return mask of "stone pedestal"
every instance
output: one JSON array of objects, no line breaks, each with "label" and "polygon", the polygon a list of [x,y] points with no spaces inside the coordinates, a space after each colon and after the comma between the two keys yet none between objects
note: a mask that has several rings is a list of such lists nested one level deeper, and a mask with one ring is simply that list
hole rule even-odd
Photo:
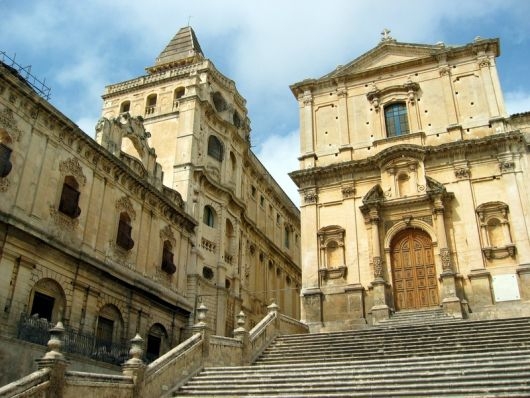
[{"label": "stone pedestal", "polygon": [[373,290],[373,301],[374,305],[371,309],[372,317],[372,323],[376,324],[382,320],[389,319],[390,315],[390,309],[386,303],[386,291],[385,293],[386,286],[386,282],[382,278],[378,278],[372,282]]},{"label": "stone pedestal", "polygon": [[519,277],[519,284],[520,296],[522,301],[526,301],[530,300],[530,264],[522,264],[518,266],[516,271]]},{"label": "stone pedestal", "polygon": [[305,316],[303,320],[309,327],[311,331],[322,326],[322,291],[318,288],[307,288],[302,291],[301,298],[301,302]]},{"label": "stone pedestal", "polygon": [[492,296],[491,291],[491,276],[490,272],[485,269],[479,269],[473,270],[468,275],[472,289],[473,295],[470,303],[472,307],[476,307],[478,308],[491,305],[493,304]]},{"label": "stone pedestal", "polygon": [[456,276],[454,272],[448,270],[443,272],[440,276],[441,281],[443,286],[442,295],[442,307],[446,315],[456,318],[463,318],[462,308],[460,299],[456,296],[456,282],[455,278]]}]

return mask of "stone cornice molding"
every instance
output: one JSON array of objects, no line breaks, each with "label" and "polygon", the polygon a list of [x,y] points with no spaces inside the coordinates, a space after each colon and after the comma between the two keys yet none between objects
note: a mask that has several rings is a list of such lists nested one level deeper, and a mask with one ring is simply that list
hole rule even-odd
[{"label": "stone cornice molding", "polygon": [[304,188],[313,186],[320,181],[325,181],[326,177],[334,176],[334,180],[341,181],[339,176],[356,174],[362,172],[379,171],[382,164],[402,154],[422,160],[432,156],[443,156],[450,157],[454,154],[458,154],[459,159],[467,154],[477,153],[483,151],[485,147],[490,147],[496,150],[501,146],[508,142],[514,144],[521,144],[525,146],[529,145],[526,140],[524,134],[519,131],[514,131],[487,136],[482,138],[462,140],[435,146],[422,146],[411,144],[398,144],[386,149],[375,155],[367,158],[339,163],[326,166],[320,166],[291,172],[289,175],[299,188]]},{"label": "stone cornice molding", "polygon": [[[70,153],[74,158],[87,160],[94,174],[120,185],[140,203],[150,196],[157,200],[149,203],[156,205],[163,214],[177,224],[186,229],[191,234],[198,223],[184,211],[182,198],[178,192],[172,190],[175,195],[166,195],[169,188],[163,187],[159,189],[138,176],[124,163],[106,150],[48,102],[39,97],[37,93],[24,86],[20,86],[15,76],[6,73],[0,75],[2,79],[19,97],[24,97],[19,102],[17,112],[27,114],[28,120],[35,120],[35,124],[41,124],[40,129],[48,132],[48,137],[57,144],[64,147],[66,153]],[[176,203],[168,198],[179,199]]]}]

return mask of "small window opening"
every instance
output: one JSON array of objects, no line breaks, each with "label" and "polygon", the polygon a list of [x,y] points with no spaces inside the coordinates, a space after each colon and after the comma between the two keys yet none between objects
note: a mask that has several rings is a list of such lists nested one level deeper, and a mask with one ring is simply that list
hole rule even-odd
[{"label": "small window opening", "polygon": [[134,242],[131,236],[132,229],[131,222],[130,218],[126,212],[121,212],[120,216],[118,228],[118,232],[116,242],[117,245],[126,250],[131,250],[134,246]]},{"label": "small window opening", "polygon": [[70,176],[66,176],[63,185],[59,206],[59,211],[64,214],[71,218],[76,218],[81,214],[81,210],[78,206],[80,193],[78,189],[78,184],[74,177]]},{"label": "small window opening", "polygon": [[0,143],[0,178],[3,178],[7,176],[10,172],[12,168],[12,165],[10,161],[10,158],[12,151],[11,149],[2,143]]},{"label": "small window opening", "polygon": [[171,243],[170,242],[166,240],[163,245],[162,265],[161,266],[162,270],[171,275],[175,273],[176,271],[176,267],[174,263],[174,255],[172,249]]}]

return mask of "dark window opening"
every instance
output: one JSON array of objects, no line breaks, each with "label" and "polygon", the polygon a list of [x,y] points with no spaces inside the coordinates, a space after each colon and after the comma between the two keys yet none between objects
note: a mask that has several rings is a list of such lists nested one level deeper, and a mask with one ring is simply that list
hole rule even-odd
[{"label": "dark window opening", "polygon": [[130,112],[130,101],[125,101],[121,104],[120,109],[120,113]]},{"label": "dark window opening", "polygon": [[203,218],[203,223],[213,228],[215,225],[215,213],[211,206],[206,206],[204,207]]},{"label": "dark window opening", "polygon": [[211,280],[213,278],[214,274],[212,269],[208,267],[204,266],[202,272],[203,270],[203,277],[209,280]]},{"label": "dark window opening", "polygon": [[50,322],[52,321],[52,317],[53,309],[55,301],[55,298],[39,292],[35,292],[34,295],[31,311],[30,315],[34,315],[38,314],[38,318],[46,318]]},{"label": "dark window opening", "polygon": [[75,218],[79,216],[82,210],[78,207],[80,193],[78,190],[78,185],[74,177],[68,176],[65,179],[62,190],[59,206],[59,211],[64,214],[72,218]]},{"label": "dark window opening", "polygon": [[161,265],[162,270],[168,273],[169,274],[174,274],[176,271],[176,266],[174,265],[173,258],[174,256],[172,250],[171,244],[167,241],[165,241],[163,246],[162,267]]},{"label": "dark window opening", "polygon": [[134,242],[131,237],[132,227],[130,224],[130,219],[127,213],[121,213],[118,228],[118,232],[116,241],[117,245],[126,250],[130,250],[134,247]]},{"label": "dark window opening", "polygon": [[8,147],[1,143],[0,144],[0,178],[6,177],[10,172],[12,168],[12,165],[10,161],[10,158],[12,150]]},{"label": "dark window opening", "polygon": [[212,100],[214,104],[216,110],[219,112],[225,111],[228,107],[228,105],[226,101],[223,97],[220,92],[217,91],[212,94]]},{"label": "dark window opening", "polygon": [[385,107],[385,120],[387,135],[388,137],[392,137],[404,135],[410,133],[409,128],[407,114],[406,103],[395,103]]},{"label": "dark window opening", "polygon": [[160,354],[160,350],[162,341],[161,337],[149,334],[147,337],[146,358],[149,362],[150,362],[158,358]]},{"label": "dark window opening", "polygon": [[221,162],[223,158],[223,146],[220,140],[216,137],[212,135],[211,135],[208,140],[208,152],[207,150],[208,155]]},{"label": "dark window opening", "polygon": [[98,317],[98,322],[96,334],[96,341],[97,347],[105,347],[109,352],[111,349],[113,337],[114,321],[101,316]]}]

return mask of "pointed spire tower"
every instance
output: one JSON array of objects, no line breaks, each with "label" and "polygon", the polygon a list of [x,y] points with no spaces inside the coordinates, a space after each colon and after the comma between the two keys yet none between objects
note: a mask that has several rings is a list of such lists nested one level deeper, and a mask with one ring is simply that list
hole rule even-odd
[{"label": "pointed spire tower", "polygon": [[171,69],[175,67],[197,62],[204,59],[204,55],[194,31],[189,25],[180,29],[174,37],[170,41],[164,49],[156,59],[154,66],[145,69],[151,74],[164,70]]}]

